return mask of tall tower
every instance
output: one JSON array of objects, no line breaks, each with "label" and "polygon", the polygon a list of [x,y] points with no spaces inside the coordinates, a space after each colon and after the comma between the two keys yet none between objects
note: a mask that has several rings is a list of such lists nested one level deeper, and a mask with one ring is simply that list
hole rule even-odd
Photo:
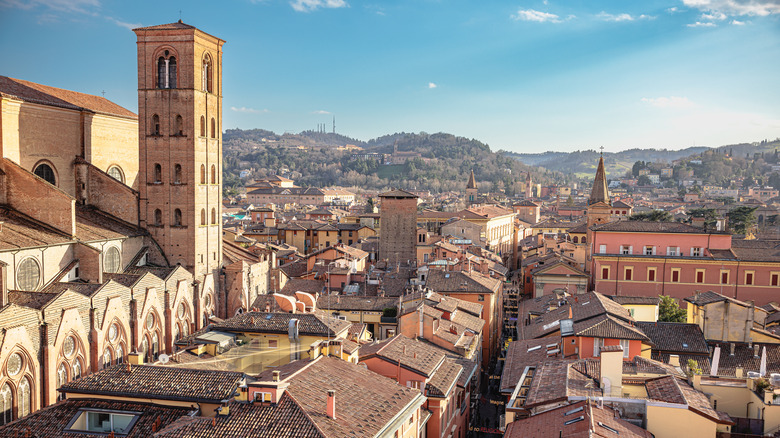
[{"label": "tall tower", "polygon": [[527,172],[525,188],[525,195],[526,199],[530,199],[532,196],[532,179],[530,173],[531,172]]},{"label": "tall tower", "polygon": [[588,201],[586,237],[587,241],[586,252],[587,261],[586,266],[586,271],[590,271],[590,262],[594,244],[592,227],[609,222],[611,217],[611,201],[609,197],[604,166],[603,156],[601,156],[598,165],[590,197]]},{"label": "tall tower", "polygon": [[478,191],[474,173],[472,168],[470,175],[466,188],[467,204],[469,205],[476,204],[477,200]]},{"label": "tall tower", "polygon": [[171,265],[180,264],[192,272],[198,285],[195,296],[202,302],[195,304],[204,314],[215,313],[217,280],[222,260],[222,235],[221,231],[222,153],[221,129],[222,123],[222,48],[224,41],[179,21],[174,23],[134,29],[137,36],[138,86],[140,224],[148,230],[161,247]]},{"label": "tall tower", "polygon": [[380,227],[379,258],[388,260],[389,265],[395,267],[398,263],[402,266],[416,266],[417,216],[417,195],[401,190],[393,190],[379,195],[381,201],[380,208]]}]

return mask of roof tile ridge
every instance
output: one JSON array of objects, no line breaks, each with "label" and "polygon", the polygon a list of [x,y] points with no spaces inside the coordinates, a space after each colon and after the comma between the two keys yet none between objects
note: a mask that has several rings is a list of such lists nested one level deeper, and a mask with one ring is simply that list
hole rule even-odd
[{"label": "roof tile ridge", "polygon": [[[307,411],[293,395],[288,391],[290,390],[285,389],[283,395],[289,397],[291,400],[315,428],[322,438],[327,438],[327,436],[323,430],[319,426],[309,414]],[[290,377],[294,376],[297,372],[291,375]],[[318,357],[315,361],[319,359]]]}]

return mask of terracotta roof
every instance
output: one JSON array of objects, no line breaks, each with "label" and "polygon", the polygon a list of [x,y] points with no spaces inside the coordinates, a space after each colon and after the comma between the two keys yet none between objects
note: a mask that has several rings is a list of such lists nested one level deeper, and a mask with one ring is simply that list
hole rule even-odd
[{"label": "terracotta roof", "polygon": [[718,302],[727,301],[731,303],[740,305],[744,307],[750,307],[750,304],[718,293],[713,291],[706,291],[686,298],[683,300],[699,306],[706,305]]},{"label": "terracotta roof", "polygon": [[475,271],[470,273],[461,271],[445,271],[437,269],[430,269],[426,283],[426,286],[436,292],[441,293],[456,293],[460,292],[467,293],[479,293],[490,294],[498,291],[501,284],[500,280],[494,279],[483,275]]},{"label": "terracotta roof", "polygon": [[37,221],[12,209],[6,208],[0,208],[0,219],[3,223],[0,235],[0,250],[47,246],[73,242],[70,236],[48,225]]},{"label": "terracotta roof", "polygon": [[142,275],[136,274],[109,273],[104,273],[104,281],[113,280],[118,283],[126,287],[130,288],[140,279]]},{"label": "terracotta roof", "polygon": [[40,310],[49,302],[59,295],[59,292],[34,292],[24,291],[8,290],[8,299],[9,303],[17,304],[18,305]]},{"label": "terracotta roof", "polygon": [[167,400],[202,402],[218,402],[232,397],[244,374],[236,372],[213,371],[145,365],[116,365],[67,383],[60,388],[61,392],[140,398],[155,398]]},{"label": "terracotta roof", "polygon": [[122,221],[94,208],[77,205],[76,212],[76,237],[80,240],[87,242],[121,238],[144,235],[145,231],[135,225]]},{"label": "terracotta roof", "polygon": [[426,396],[442,398],[448,396],[457,383],[460,376],[463,371],[463,368],[453,360],[447,358],[436,371],[426,384]]},{"label": "terracotta roof", "polygon": [[351,323],[329,316],[322,312],[306,313],[298,313],[294,314],[278,312],[267,313],[263,312],[246,312],[213,325],[213,330],[222,330],[234,332],[281,333],[287,334],[290,320],[295,319],[299,320],[299,335],[325,336],[334,336],[347,331]]},{"label": "terracotta roof", "polygon": [[780,261],[780,241],[774,240],[751,240],[733,239],[731,248],[738,259],[748,261],[759,261],[776,262]]},{"label": "terracotta roof", "polygon": [[380,312],[386,308],[398,308],[398,299],[390,297],[376,297],[354,296],[335,296],[331,297],[325,296],[321,296],[317,301],[317,307],[321,309],[341,310],[348,311],[352,310],[357,311],[376,311]]},{"label": "terracotta roof", "polygon": [[510,343],[507,351],[501,378],[500,383],[500,392],[512,393],[527,366],[537,366],[549,359],[547,351],[547,345],[560,344],[560,337],[548,337],[548,338],[520,340]]},{"label": "terracotta roof", "polygon": [[636,340],[649,341],[649,338],[640,330],[610,315],[602,315],[574,323],[574,331],[576,335],[589,337]]},{"label": "terracotta roof", "polygon": [[689,409],[719,423],[728,424],[734,424],[731,420],[726,417],[725,418],[711,407],[708,397],[703,393],[693,388],[685,382],[678,378],[673,376],[665,376],[656,379],[652,379],[645,382],[645,386],[647,390],[648,398],[668,403],[681,404],[687,404]]},{"label": "terracotta roof", "polygon": [[133,31],[140,30],[168,30],[191,29],[196,29],[195,27],[184,23],[180,21],[176,22],[145,27],[141,27],[133,29]]},{"label": "terracotta roof", "polygon": [[607,188],[606,175],[605,173],[603,156],[600,156],[597,168],[588,204],[594,204],[600,202],[609,203],[610,200]]},{"label": "terracotta roof", "polygon": [[396,335],[393,338],[380,342],[363,346],[360,351],[360,360],[362,361],[371,357],[380,357],[388,361],[413,370],[426,377],[431,377],[436,371],[445,359],[445,355],[440,351],[430,348],[429,344],[420,341],[416,339],[411,339],[401,335]]},{"label": "terracotta roof", "polygon": [[326,438],[325,434],[321,432],[313,421],[289,393],[284,392],[278,403],[274,404],[248,403],[239,403],[232,401],[228,404],[230,414],[226,416],[218,416],[214,419],[203,417],[182,417],[155,434],[153,438],[201,438],[224,437],[274,437],[297,438]]},{"label": "terracotta roof", "polygon": [[669,322],[643,322],[637,321],[636,326],[649,337],[654,346],[652,351],[671,353],[694,354],[708,354],[709,350],[701,328],[696,324],[679,323]]},{"label": "terracotta roof", "polygon": [[[286,295],[294,296],[295,292],[305,292],[319,295],[325,290],[326,282],[322,280],[294,278],[290,278],[288,281],[279,293]],[[301,264],[305,267],[306,263],[305,262]]]},{"label": "terracotta roof", "polygon": [[678,222],[664,222],[642,221],[619,220],[600,225],[595,226],[591,228],[596,231],[621,232],[635,232],[658,233],[677,233],[700,234],[729,234],[725,232],[713,231],[706,231],[701,228]]},{"label": "terracotta roof", "polygon": [[619,296],[609,296],[607,297],[622,305],[659,305],[660,301],[660,297],[628,296],[621,295]]},{"label": "terracotta roof", "polygon": [[44,292],[49,293],[57,294],[67,289],[77,292],[88,297],[90,297],[106,284],[75,282],[59,282],[57,283],[53,283],[44,289]]},{"label": "terracotta roof", "polygon": [[[417,401],[422,402],[421,394],[418,390],[399,385],[393,380],[382,376],[355,364],[335,358],[322,356],[289,379],[288,391],[322,432],[328,437],[338,438],[353,437],[374,437],[398,415]],[[336,419],[329,418],[325,413],[327,390],[334,390],[336,398]]]},{"label": "terracotta roof", "polygon": [[[736,375],[736,368],[739,367],[743,368],[745,376],[748,371],[758,372],[760,369],[760,364],[763,348],[766,347],[767,355],[767,374],[780,373],[780,344],[768,343],[759,343],[753,342],[753,349],[746,343],[739,342],[734,343],[735,347],[734,355],[730,355],[730,344],[726,342],[714,342],[707,342],[713,349],[717,346],[721,347],[720,358],[717,375],[722,376],[731,377]],[[703,371],[709,374],[709,369]]]},{"label": "terracotta roof", "polygon": [[66,437],[71,438],[104,438],[108,435],[101,433],[92,434],[79,432],[68,432],[64,429],[76,415],[83,409],[101,409],[136,412],[140,413],[138,420],[127,435],[121,435],[130,438],[146,438],[152,436],[156,428],[155,423],[159,422],[159,427],[163,428],[192,411],[191,407],[182,407],[162,406],[158,404],[128,402],[115,400],[85,399],[68,399],[44,408],[18,420],[0,427],[0,435],[7,437],[48,438]]},{"label": "terracotta roof", "polygon": [[382,198],[386,197],[389,198],[419,198],[412,193],[398,189],[394,190],[388,191],[380,194],[379,197]]},{"label": "terracotta roof", "polygon": [[84,110],[126,118],[137,119],[136,114],[102,97],[81,93],[4,76],[0,76],[0,95],[7,97],[14,97],[26,102],[58,107],[80,111]]},{"label": "terracotta roof", "polygon": [[617,436],[636,438],[652,438],[653,434],[648,431],[619,418],[619,414],[607,406],[600,407],[595,402],[582,401],[540,413],[525,419],[515,421],[509,424],[504,435],[505,438],[519,438],[531,436],[541,438],[576,437],[596,437],[613,438]]}]

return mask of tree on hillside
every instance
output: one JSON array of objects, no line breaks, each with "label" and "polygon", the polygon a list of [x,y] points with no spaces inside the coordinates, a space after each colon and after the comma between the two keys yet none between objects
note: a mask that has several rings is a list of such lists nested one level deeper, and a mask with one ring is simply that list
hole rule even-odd
[{"label": "tree on hillside", "polygon": [[371,197],[369,197],[369,198],[366,205],[365,212],[368,213],[374,213],[374,207],[375,207],[373,198]]},{"label": "tree on hillside", "polygon": [[677,300],[670,296],[662,295],[660,296],[659,311],[659,321],[664,322],[686,322],[687,314],[686,310],[679,307]]},{"label": "tree on hillside", "polygon": [[637,179],[637,184],[640,186],[647,186],[652,185],[652,181],[650,179],[647,175],[640,175]]},{"label": "tree on hillside", "polygon": [[668,222],[673,220],[672,216],[669,212],[661,210],[652,210],[654,211],[646,212],[636,213],[630,216],[628,220],[635,221],[658,222]]},{"label": "tree on hillside", "polygon": [[756,221],[755,212],[757,207],[740,206],[728,212],[729,226],[734,234],[745,234],[755,225]]},{"label": "tree on hillside", "polygon": [[688,211],[688,215],[692,218],[704,218],[704,229],[714,229],[717,219],[717,214],[715,210],[710,208],[699,208],[697,209],[692,209]]}]

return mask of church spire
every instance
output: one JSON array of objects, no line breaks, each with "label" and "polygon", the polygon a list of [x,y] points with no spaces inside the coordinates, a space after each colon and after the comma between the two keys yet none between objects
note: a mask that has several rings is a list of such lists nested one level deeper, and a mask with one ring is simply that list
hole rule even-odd
[{"label": "church spire", "polygon": [[467,185],[466,189],[477,189],[477,184],[476,182],[474,173],[472,168],[470,175]]},{"label": "church spire", "polygon": [[597,169],[593,186],[588,204],[591,205],[599,202],[603,202],[609,204],[609,198],[604,167],[603,155],[599,160],[598,168]]}]

